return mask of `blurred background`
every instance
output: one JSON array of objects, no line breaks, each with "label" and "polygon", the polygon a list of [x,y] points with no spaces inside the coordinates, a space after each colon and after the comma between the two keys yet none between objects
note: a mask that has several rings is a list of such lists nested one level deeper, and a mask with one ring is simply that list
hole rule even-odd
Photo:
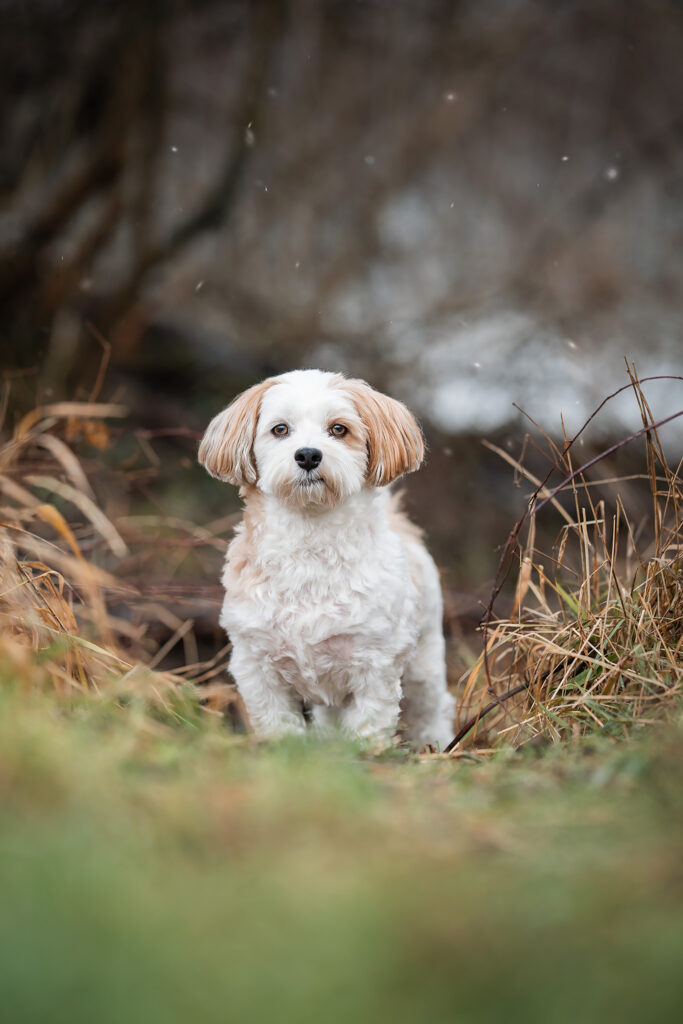
[{"label": "blurred background", "polygon": [[[196,443],[209,418],[243,388],[266,375],[306,365],[348,371],[405,400],[422,418],[430,448],[427,466],[406,482],[408,507],[425,528],[444,573],[450,620],[472,628],[491,587],[499,547],[525,504],[530,489],[501,457],[479,443],[487,437],[504,453],[544,464],[524,435],[535,429],[514,403],[554,436],[575,432],[605,395],[627,381],[623,357],[636,361],[640,375],[681,373],[683,238],[683,5],[671,0],[259,0],[1,0],[0,99],[4,142],[0,156],[0,367],[5,430],[37,404],[84,397],[124,403],[130,415],[117,425],[74,421],[68,428],[111,521],[128,517],[128,543],[148,512],[178,521],[212,523],[211,536],[227,537],[238,503],[234,490],[209,480],[195,464]],[[214,643],[221,545],[191,535],[153,566],[150,554],[119,570],[182,618],[191,607],[207,647]],[[585,437],[585,455],[639,428],[638,408],[628,393],[608,405]],[[650,384],[651,403],[659,419],[681,408],[680,381]],[[641,450],[596,470],[604,477],[631,469]],[[661,435],[681,453],[680,419]],[[101,484],[95,478],[106,464],[125,470]],[[156,550],[163,550],[162,530],[155,526]]]}]

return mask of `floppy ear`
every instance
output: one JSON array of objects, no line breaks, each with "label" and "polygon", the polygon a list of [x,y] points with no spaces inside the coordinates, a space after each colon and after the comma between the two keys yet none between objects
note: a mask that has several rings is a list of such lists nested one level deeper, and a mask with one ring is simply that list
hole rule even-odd
[{"label": "floppy ear", "polygon": [[375,390],[362,380],[345,380],[341,386],[352,398],[367,431],[368,462],[366,474],[367,481],[376,486],[382,486],[407,473],[417,470],[421,464],[424,454],[424,444],[420,428],[415,418],[402,403]]},{"label": "floppy ear", "polygon": [[199,461],[212,476],[238,486],[257,483],[257,469],[253,454],[253,443],[263,395],[275,381],[265,380],[242,393],[225,409],[212,419],[200,444],[198,454]]}]

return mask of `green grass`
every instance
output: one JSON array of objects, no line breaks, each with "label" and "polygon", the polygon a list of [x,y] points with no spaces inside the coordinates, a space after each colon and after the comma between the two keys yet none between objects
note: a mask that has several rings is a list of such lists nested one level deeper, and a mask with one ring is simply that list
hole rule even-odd
[{"label": "green grass", "polygon": [[344,1022],[365,1021],[667,1021],[677,1019],[683,998],[683,728],[670,725],[618,745],[593,738],[535,753],[502,751],[491,760],[419,760],[400,753],[375,759],[352,745],[291,742],[262,747],[232,735],[189,703],[161,714],[102,698],[61,700],[5,681],[0,691],[0,999],[3,1021],[80,1024],[240,1021]]}]

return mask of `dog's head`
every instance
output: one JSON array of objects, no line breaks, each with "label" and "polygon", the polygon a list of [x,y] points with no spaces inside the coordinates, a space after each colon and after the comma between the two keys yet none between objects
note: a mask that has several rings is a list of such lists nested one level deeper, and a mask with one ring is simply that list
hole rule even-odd
[{"label": "dog's head", "polygon": [[270,378],[242,393],[210,423],[199,449],[199,460],[212,475],[241,487],[251,485],[292,505],[333,507],[367,486],[382,486],[420,466],[425,449],[417,421],[403,404],[378,392],[363,381],[317,370],[304,370]]}]

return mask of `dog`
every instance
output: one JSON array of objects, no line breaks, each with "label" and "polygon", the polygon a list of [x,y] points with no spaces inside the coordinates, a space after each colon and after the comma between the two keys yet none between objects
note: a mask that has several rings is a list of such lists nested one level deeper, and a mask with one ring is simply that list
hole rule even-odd
[{"label": "dog", "polygon": [[199,448],[199,460],[212,476],[239,487],[245,511],[228,549],[222,581],[226,592],[220,620],[232,643],[230,668],[256,736],[273,737],[312,730],[325,734],[338,729],[351,736],[389,742],[402,718],[406,739],[420,747],[430,744],[444,748],[452,738],[454,701],[447,688],[439,572],[423,544],[421,531],[409,521],[387,485],[422,465],[425,445],[417,421],[403,404],[377,391],[361,380],[312,369],[283,373],[247,389],[210,422]]}]

